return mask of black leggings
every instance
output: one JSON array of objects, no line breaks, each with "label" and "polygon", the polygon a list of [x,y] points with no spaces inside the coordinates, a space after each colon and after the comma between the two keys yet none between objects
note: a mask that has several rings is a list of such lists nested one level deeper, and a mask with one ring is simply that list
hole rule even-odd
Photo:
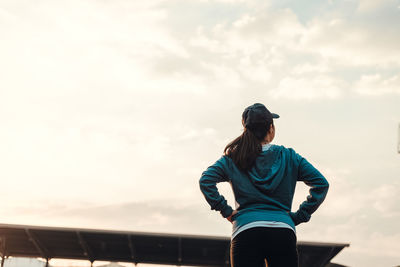
[{"label": "black leggings", "polygon": [[296,244],[297,238],[293,230],[287,228],[269,227],[252,227],[241,232],[232,240],[230,249],[231,267],[262,267],[266,266],[265,259],[268,263],[267,267],[298,267],[298,254]]}]

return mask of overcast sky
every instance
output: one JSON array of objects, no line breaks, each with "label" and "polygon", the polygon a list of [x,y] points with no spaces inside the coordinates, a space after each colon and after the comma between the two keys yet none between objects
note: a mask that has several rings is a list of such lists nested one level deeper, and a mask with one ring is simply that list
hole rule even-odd
[{"label": "overcast sky", "polygon": [[[220,157],[226,144],[242,133],[241,112],[247,106],[259,101],[282,117],[276,121],[276,144],[292,147],[321,170],[331,185],[327,198],[308,223],[297,226],[298,241],[338,242],[351,244],[332,261],[351,266],[392,266],[400,264],[400,156],[397,152],[397,134],[400,121],[400,0],[311,0],[307,1],[267,0],[141,0],[74,0],[56,1],[0,0],[0,223],[6,223],[230,236],[231,224],[208,206],[199,189],[198,181],[202,172]],[[296,210],[308,193],[308,188],[299,183],[292,209]],[[234,200],[228,183],[218,187],[233,206]]]}]

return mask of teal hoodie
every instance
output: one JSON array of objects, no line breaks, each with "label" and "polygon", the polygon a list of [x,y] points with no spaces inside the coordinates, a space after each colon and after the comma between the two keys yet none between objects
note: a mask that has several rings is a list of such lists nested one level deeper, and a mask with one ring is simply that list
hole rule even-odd
[{"label": "teal hoodie", "polygon": [[[283,222],[289,225],[294,229],[300,223],[309,221],[311,216],[325,199],[329,187],[329,183],[319,171],[303,157],[290,148],[273,144],[268,150],[262,151],[256,159],[254,166],[249,171],[245,172],[241,171],[235,164],[230,157],[224,155],[212,165],[203,172],[199,181],[201,191],[212,210],[219,211],[224,218],[229,217],[233,211],[232,207],[228,205],[226,200],[223,196],[219,194],[216,184],[220,182],[230,182],[235,198],[237,213],[232,216],[233,224],[233,232],[240,227],[248,223],[256,221],[274,221]],[[299,207],[297,211],[291,212],[293,198],[297,181],[301,181],[310,187],[309,194],[306,199]]]}]

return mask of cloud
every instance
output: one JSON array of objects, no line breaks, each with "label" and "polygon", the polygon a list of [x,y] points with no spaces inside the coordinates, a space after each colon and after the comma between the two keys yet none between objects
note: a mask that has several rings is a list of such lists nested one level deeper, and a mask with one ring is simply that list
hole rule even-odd
[{"label": "cloud", "polygon": [[274,90],[269,93],[273,98],[306,99],[313,100],[311,99],[325,98],[329,98],[333,99],[341,96],[344,88],[344,83],[339,80],[335,80],[328,76],[321,75],[308,78],[301,78],[289,77],[282,79],[279,83],[278,87]]},{"label": "cloud", "polygon": [[387,94],[400,94],[400,76],[396,75],[389,77],[384,77],[380,74],[374,74],[370,75],[364,75],[356,82],[354,86],[354,90],[363,95],[376,96]]},{"label": "cloud", "polygon": [[370,195],[373,203],[373,207],[380,212],[382,217],[392,218],[395,217],[400,218],[400,207],[397,205],[400,200],[398,196],[400,195],[400,186],[385,184],[373,190]]},{"label": "cloud", "polygon": [[357,11],[362,13],[373,12],[381,11],[382,8],[387,7],[391,8],[395,7],[398,3],[398,1],[394,0],[359,0],[358,3]]},{"label": "cloud", "polygon": [[[356,9],[352,10],[354,17],[338,10],[332,10],[316,15],[306,24],[302,23],[295,12],[288,8],[279,8],[268,6],[256,11],[245,10],[242,15],[230,21],[225,20],[210,27],[198,26],[194,35],[188,35],[190,42],[184,46],[190,51],[195,51],[199,61],[207,60],[207,67],[214,73],[223,67],[225,70],[221,77],[230,77],[235,82],[227,85],[243,88],[248,84],[253,84],[276,97],[287,97],[293,99],[304,99],[339,98],[346,95],[342,92],[351,92],[351,85],[354,80],[365,75],[363,71],[373,69],[385,72],[395,71],[396,66],[400,66],[400,53],[394,44],[400,42],[400,36],[391,30],[388,24],[379,24],[371,25],[370,18],[358,13]],[[297,93],[292,85],[297,82],[301,83],[304,93]],[[383,13],[387,13],[391,17],[389,6],[383,5]],[[302,77],[290,77],[288,73],[294,74]],[[325,74],[315,78],[315,73]],[[278,88],[277,92],[272,91],[272,88]],[[392,23],[397,19],[393,16]],[[344,74],[346,69],[349,74]],[[287,84],[291,89],[286,89]]]}]

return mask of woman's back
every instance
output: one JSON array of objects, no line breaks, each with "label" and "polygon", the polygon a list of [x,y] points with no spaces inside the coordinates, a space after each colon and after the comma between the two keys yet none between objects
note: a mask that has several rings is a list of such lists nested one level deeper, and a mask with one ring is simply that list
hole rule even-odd
[{"label": "woman's back", "polygon": [[[248,171],[243,171],[235,165],[232,159],[227,156],[223,156],[216,162],[202,173],[200,180],[200,186],[205,197],[213,209],[220,210],[224,218],[224,211],[229,213],[230,207],[226,202],[223,196],[219,195],[216,188],[209,188],[211,184],[225,181],[230,183],[234,194],[237,213],[232,217],[233,223],[233,234],[242,226],[248,223],[256,221],[274,221],[286,223],[294,229],[297,224],[308,221],[313,213],[323,201],[326,195],[329,185],[327,181],[318,170],[313,167],[307,160],[298,154],[293,149],[275,145],[267,145],[256,159],[254,166]],[[297,181],[304,181],[311,187],[310,192],[310,197],[301,205],[299,210],[295,213],[291,213],[292,202]]]}]

